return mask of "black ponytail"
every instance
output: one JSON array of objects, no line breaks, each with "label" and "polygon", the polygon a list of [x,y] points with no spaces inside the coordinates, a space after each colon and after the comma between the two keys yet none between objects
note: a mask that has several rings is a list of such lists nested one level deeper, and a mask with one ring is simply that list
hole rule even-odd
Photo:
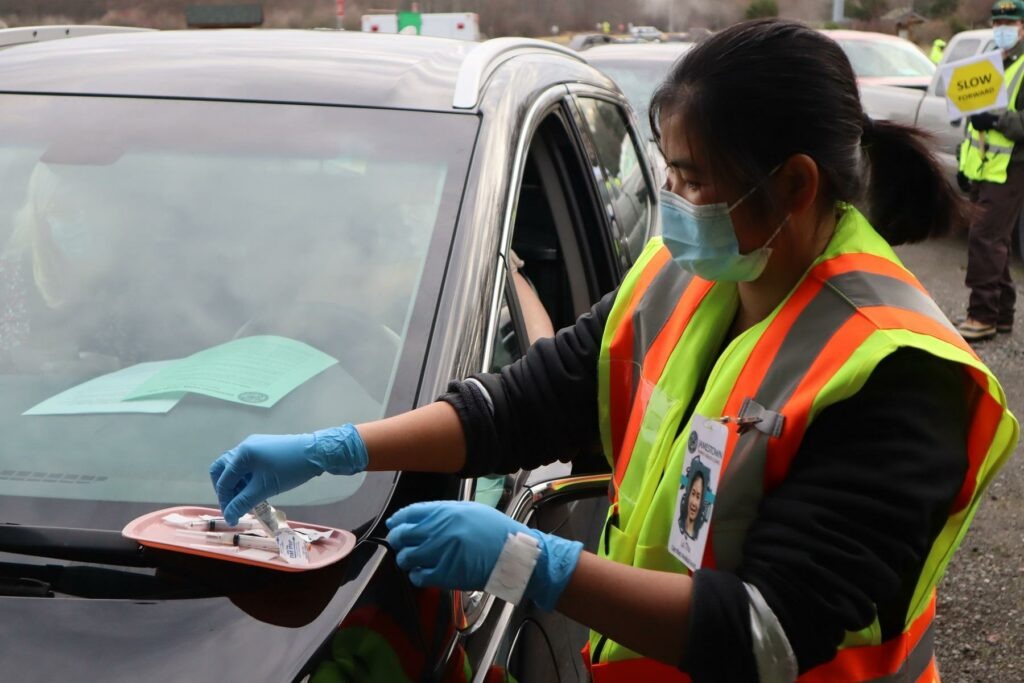
[{"label": "black ponytail", "polygon": [[915,242],[965,228],[968,222],[969,206],[959,193],[953,189],[945,177],[942,169],[928,147],[929,135],[917,129],[885,120],[877,120],[868,129],[862,146],[869,160],[866,205],[875,228],[893,245]]},{"label": "black ponytail", "polygon": [[824,212],[839,201],[862,205],[877,230],[892,244],[918,241],[966,225],[967,204],[946,179],[936,159],[928,150],[926,133],[887,121],[870,121],[862,109],[853,69],[839,45],[822,33],[795,22],[772,19],[740,23],[706,38],[682,58],[653,95],[649,113],[652,129],[660,138],[660,119],[679,112],[685,116],[688,135],[699,140],[703,149],[712,151],[706,160],[713,178],[739,187],[756,185],[776,166],[795,154],[806,154],[816,162],[823,180]]}]

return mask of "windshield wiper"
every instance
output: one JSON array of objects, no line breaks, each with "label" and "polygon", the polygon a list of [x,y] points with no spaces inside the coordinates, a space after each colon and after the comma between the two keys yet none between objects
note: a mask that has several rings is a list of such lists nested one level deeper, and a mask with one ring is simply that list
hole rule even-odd
[{"label": "windshield wiper", "polygon": [[54,594],[49,583],[36,579],[24,577],[0,577],[0,596],[23,597],[54,597]]},{"label": "windshield wiper", "polygon": [[118,531],[56,527],[26,526],[9,523],[0,523],[0,551],[26,555],[109,565],[141,567],[157,567],[161,565],[159,553],[150,553],[135,541],[124,537]]}]

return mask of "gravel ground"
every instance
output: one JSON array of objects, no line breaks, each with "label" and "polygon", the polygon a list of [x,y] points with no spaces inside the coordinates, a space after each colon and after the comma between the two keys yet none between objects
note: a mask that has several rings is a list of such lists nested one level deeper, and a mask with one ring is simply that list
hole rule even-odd
[{"label": "gravel ground", "polygon": [[[1024,460],[1017,454],[1008,462],[989,489],[971,527],[940,586],[937,623],[937,656],[944,683],[1009,682],[1024,681],[1024,553]],[[928,289],[944,312],[955,322],[964,316],[968,291],[963,285],[966,262],[966,242],[962,237],[899,248],[900,256]],[[976,351],[1001,381],[1015,415],[1024,417],[1024,312],[1012,334],[976,344]],[[1024,271],[1017,262],[1013,277],[1020,292]],[[1024,296],[1017,306],[1024,311]]]}]

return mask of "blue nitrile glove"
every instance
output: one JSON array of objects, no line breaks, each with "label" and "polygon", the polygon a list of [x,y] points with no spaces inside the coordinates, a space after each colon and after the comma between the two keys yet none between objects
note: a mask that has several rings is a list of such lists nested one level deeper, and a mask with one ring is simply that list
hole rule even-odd
[{"label": "blue nitrile glove", "polygon": [[418,586],[434,586],[447,589],[480,590],[484,588],[509,535],[520,532],[530,534],[539,541],[540,554],[524,594],[542,608],[548,610],[554,609],[576,567],[583,544],[531,529],[482,503],[445,501],[412,504],[396,512],[386,523],[390,531],[386,540],[396,553],[398,565],[409,572],[411,582]]},{"label": "blue nitrile glove", "polygon": [[999,116],[990,112],[983,112],[969,117],[970,122],[974,129],[980,132],[991,130],[996,126],[999,120]]},{"label": "blue nitrile glove", "polygon": [[229,524],[236,525],[238,518],[269,497],[296,487],[310,479],[323,473],[350,475],[364,471],[368,462],[368,456],[364,442],[352,424],[297,435],[251,435],[236,447],[226,452],[211,465],[210,473],[224,517]]}]

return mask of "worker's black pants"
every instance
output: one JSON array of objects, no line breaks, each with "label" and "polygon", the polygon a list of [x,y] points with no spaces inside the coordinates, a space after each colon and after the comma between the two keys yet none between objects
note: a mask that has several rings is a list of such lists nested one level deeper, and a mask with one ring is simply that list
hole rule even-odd
[{"label": "worker's black pants", "polygon": [[1013,323],[1016,295],[1010,272],[1013,230],[1024,203],[1024,162],[1010,163],[1005,184],[977,182],[972,184],[971,197],[976,206],[977,211],[969,230],[968,263],[965,284],[971,289],[968,306],[968,316],[979,322],[990,325],[1009,325]]}]

